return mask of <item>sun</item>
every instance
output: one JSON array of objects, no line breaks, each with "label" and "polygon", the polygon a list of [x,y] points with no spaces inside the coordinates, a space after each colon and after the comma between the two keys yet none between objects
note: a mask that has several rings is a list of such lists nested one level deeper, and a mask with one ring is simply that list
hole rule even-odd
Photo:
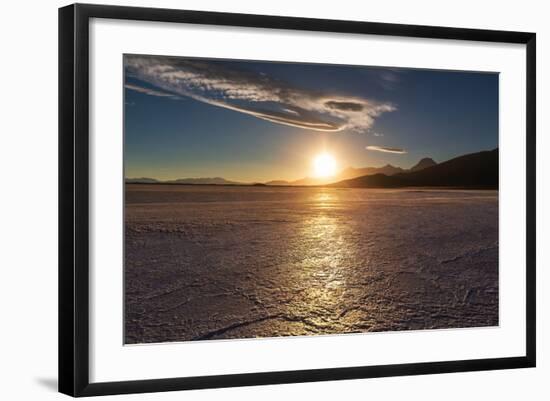
[{"label": "sun", "polygon": [[330,177],[336,175],[336,162],[335,158],[331,155],[327,153],[321,153],[315,157],[313,161],[314,173],[316,177]]}]

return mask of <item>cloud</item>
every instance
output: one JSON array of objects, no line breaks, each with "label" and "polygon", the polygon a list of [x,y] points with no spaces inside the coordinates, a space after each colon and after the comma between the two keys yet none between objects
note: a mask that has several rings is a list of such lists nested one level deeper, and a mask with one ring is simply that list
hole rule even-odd
[{"label": "cloud", "polygon": [[154,96],[163,97],[168,97],[170,98],[179,99],[179,97],[173,94],[159,91],[147,88],[132,84],[125,84],[125,88],[141,93]]},{"label": "cloud", "polygon": [[281,124],[300,128],[317,130],[318,131],[340,131],[343,127],[337,123],[333,123],[314,118],[315,117],[302,117],[292,111],[288,114],[284,112],[280,112],[272,110],[265,110],[249,107],[244,107],[233,105],[220,101],[212,100],[204,98],[200,98],[193,96],[196,100],[246,114],[268,121]]},{"label": "cloud", "polygon": [[351,111],[355,112],[362,111],[364,106],[360,103],[353,102],[333,101],[328,101],[324,103],[328,108],[336,110]]},{"label": "cloud", "polygon": [[131,89],[154,96],[177,97],[189,97],[202,102],[256,117],[270,122],[319,131],[334,131],[351,130],[364,133],[370,128],[377,117],[383,113],[393,111],[397,108],[393,104],[360,97],[304,89],[273,78],[266,74],[247,70],[227,67],[226,63],[169,57],[129,55],[124,58],[126,73],[131,77],[155,88],[155,90],[131,84]]},{"label": "cloud", "polygon": [[399,70],[388,68],[390,69],[385,69],[380,72],[379,83],[384,89],[388,90],[392,90],[396,89],[400,82],[400,75],[404,72]]},{"label": "cloud", "polygon": [[407,152],[406,150],[399,148],[387,147],[370,145],[365,148],[368,150],[377,151],[382,152],[400,154],[406,154]]}]

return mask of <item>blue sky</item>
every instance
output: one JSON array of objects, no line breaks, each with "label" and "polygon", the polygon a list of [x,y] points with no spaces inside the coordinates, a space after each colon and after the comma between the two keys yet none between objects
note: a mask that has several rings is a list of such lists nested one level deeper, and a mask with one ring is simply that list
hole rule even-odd
[{"label": "blue sky", "polygon": [[311,175],[312,161],[318,153],[330,153],[336,160],[338,168],[377,166],[388,164],[408,168],[425,156],[440,162],[463,154],[498,148],[498,74],[335,65],[233,61],[130,55],[125,55],[125,177],[148,177],[160,179],[171,179],[193,177],[217,177],[246,182],[262,182],[276,179],[291,180]]}]

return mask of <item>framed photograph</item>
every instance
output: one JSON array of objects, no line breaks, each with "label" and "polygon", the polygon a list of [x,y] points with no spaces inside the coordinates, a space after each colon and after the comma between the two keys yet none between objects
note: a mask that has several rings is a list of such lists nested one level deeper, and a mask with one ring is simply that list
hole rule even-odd
[{"label": "framed photograph", "polygon": [[535,362],[535,34],[531,33],[223,13],[77,4],[59,9],[59,391],[74,396],[83,396],[533,367]]}]

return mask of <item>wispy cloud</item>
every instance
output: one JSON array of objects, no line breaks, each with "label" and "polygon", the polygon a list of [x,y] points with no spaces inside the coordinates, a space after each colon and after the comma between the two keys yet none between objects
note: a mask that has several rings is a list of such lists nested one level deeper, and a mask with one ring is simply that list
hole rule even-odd
[{"label": "wispy cloud", "polygon": [[336,131],[349,130],[365,132],[382,113],[393,111],[397,108],[393,104],[360,97],[303,89],[261,73],[228,67],[216,62],[156,56],[125,56],[125,67],[128,75],[155,88],[154,90],[134,84],[127,84],[127,88],[154,96],[189,97],[199,101],[249,115],[275,123],[319,131]]},{"label": "wispy cloud", "polygon": [[400,82],[400,77],[398,73],[398,70],[392,69],[386,69],[380,73],[380,78],[379,82],[381,86],[385,89],[389,90],[393,90],[397,87]]},{"label": "wispy cloud", "polygon": [[125,84],[125,88],[138,92],[149,95],[161,97],[167,97],[177,99],[179,98],[179,96],[169,93],[147,88],[133,84],[127,84],[129,83]]},{"label": "wispy cloud", "polygon": [[366,147],[367,150],[383,152],[388,153],[402,154],[406,154],[407,152],[406,150],[399,148],[370,145]]}]

